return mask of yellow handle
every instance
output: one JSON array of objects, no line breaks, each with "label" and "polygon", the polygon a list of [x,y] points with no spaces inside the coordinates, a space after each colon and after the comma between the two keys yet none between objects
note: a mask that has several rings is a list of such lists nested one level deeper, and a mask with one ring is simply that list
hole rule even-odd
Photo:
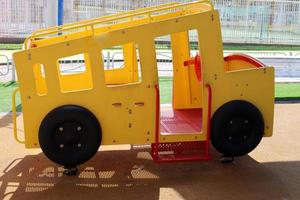
[{"label": "yellow handle", "polygon": [[23,141],[18,138],[17,127],[17,121],[16,106],[16,94],[20,91],[19,88],[17,88],[13,91],[12,98],[12,106],[13,126],[14,137],[17,142],[23,144],[26,142],[24,141]]}]

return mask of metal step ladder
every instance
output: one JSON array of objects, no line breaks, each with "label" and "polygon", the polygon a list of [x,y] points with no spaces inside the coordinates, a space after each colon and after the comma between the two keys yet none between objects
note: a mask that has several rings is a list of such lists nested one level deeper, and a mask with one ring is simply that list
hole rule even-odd
[{"label": "metal step ladder", "polygon": [[209,153],[210,143],[210,129],[211,109],[212,91],[210,85],[206,85],[208,93],[208,100],[207,133],[206,141],[179,142],[163,143],[159,143],[160,127],[159,129],[160,113],[159,90],[159,86],[156,86],[156,126],[155,143],[150,144],[152,149],[151,153],[153,160],[158,163],[162,163],[190,161],[200,161],[211,160],[211,157]]}]

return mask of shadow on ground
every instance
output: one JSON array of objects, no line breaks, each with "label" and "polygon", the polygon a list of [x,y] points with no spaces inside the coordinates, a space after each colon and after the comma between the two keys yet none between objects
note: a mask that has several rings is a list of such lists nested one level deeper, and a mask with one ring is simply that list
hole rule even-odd
[{"label": "shadow on ground", "polygon": [[148,150],[136,149],[128,151],[104,151],[98,152],[94,158],[80,167],[78,175],[74,177],[67,177],[62,174],[62,168],[54,164],[50,161],[42,154],[26,156],[27,157],[15,160],[7,166],[0,179],[1,184],[0,189],[1,198],[16,199],[129,199],[147,200],[162,199],[250,199],[294,199],[290,194],[286,184],[282,183],[282,177],[275,173],[274,170],[287,169],[297,169],[298,171],[292,179],[297,182],[297,174],[300,168],[300,162],[259,163],[248,156],[241,158],[234,164],[228,164],[224,165],[217,161],[218,156],[214,153],[215,160],[207,162],[176,163],[168,164],[155,164],[152,160]]},{"label": "shadow on ground", "polygon": [[[3,116],[1,117],[0,115],[0,127],[5,127],[11,124],[12,124],[12,111],[10,111]],[[17,117],[21,115],[22,113],[21,114],[22,107],[20,103],[19,105],[17,105],[16,109],[17,113]]]}]

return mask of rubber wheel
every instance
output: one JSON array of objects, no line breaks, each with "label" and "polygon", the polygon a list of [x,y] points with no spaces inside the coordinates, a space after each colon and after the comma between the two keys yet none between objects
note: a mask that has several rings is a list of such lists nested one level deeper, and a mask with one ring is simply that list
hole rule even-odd
[{"label": "rubber wheel", "polygon": [[47,157],[54,162],[69,168],[74,167],[87,161],[96,154],[101,143],[102,137],[100,124],[95,116],[91,112],[84,108],[77,106],[69,105],[67,106],[63,106],[55,109],[46,115],[40,126],[39,133],[39,142],[42,150]]},{"label": "rubber wheel", "polygon": [[212,119],[211,124],[211,141],[216,150],[223,154],[227,156],[242,156],[247,154],[256,148],[260,142],[263,136],[264,132],[264,121],[261,112],[252,104],[246,101],[236,100],[237,101],[232,101],[225,104],[216,111]]}]

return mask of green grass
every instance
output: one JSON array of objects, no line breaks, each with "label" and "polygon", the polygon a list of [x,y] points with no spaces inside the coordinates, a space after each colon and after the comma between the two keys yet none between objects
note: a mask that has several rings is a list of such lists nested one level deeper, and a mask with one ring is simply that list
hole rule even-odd
[{"label": "green grass", "polygon": [[[11,111],[12,93],[14,89],[18,87],[17,83],[11,82],[4,84],[0,84],[0,112],[7,112]],[[17,111],[21,111],[20,100],[19,95],[17,95]]]},{"label": "green grass", "polygon": [[22,45],[24,44],[4,44],[0,43],[0,50],[21,50],[22,49]]},{"label": "green grass", "polygon": [[172,78],[161,78],[159,79],[160,93],[160,103],[165,104],[171,103],[172,101]]},{"label": "green grass", "polygon": [[275,95],[277,100],[300,100],[300,83],[287,83],[285,84],[276,84],[275,89]]},{"label": "green grass", "polygon": [[[288,84],[276,84],[275,87],[275,95],[277,100],[300,100],[300,83],[290,83]],[[14,89],[19,86],[16,83],[10,82],[5,84],[0,84],[0,112],[7,112],[11,111],[11,96]],[[162,104],[167,104],[171,103],[172,99],[172,79],[170,78],[160,78],[159,82],[160,86],[160,92],[161,96],[160,100]],[[17,96],[17,110],[21,112],[20,100],[19,96]]]}]

